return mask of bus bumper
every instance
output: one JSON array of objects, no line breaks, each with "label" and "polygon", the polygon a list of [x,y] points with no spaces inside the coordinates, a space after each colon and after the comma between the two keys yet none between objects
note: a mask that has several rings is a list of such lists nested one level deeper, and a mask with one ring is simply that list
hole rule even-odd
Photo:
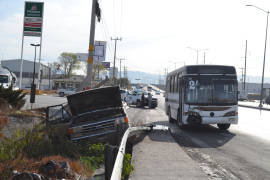
[{"label": "bus bumper", "polygon": [[184,123],[185,124],[238,124],[238,117],[232,116],[230,117],[201,117],[201,121],[200,119],[199,123],[191,122],[188,120],[188,117],[185,118]]},{"label": "bus bumper", "polygon": [[233,116],[231,117],[202,117],[202,124],[237,124],[238,122],[238,117]]}]

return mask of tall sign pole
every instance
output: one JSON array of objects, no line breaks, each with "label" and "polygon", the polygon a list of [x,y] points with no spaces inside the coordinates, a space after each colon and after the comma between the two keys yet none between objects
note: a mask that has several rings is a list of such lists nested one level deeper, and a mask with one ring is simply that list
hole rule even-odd
[{"label": "tall sign pole", "polygon": [[[41,57],[42,43],[42,37],[43,27],[42,29],[43,25],[43,22],[41,25],[41,31],[40,42],[39,57],[39,65],[38,80],[38,89],[40,89],[40,82],[41,82],[40,80],[41,76],[40,78],[41,74]],[[43,11],[42,9],[44,15],[44,5],[43,7]]]},{"label": "tall sign pole", "polygon": [[[22,81],[23,63],[23,56],[24,36],[29,36],[40,37],[40,42],[41,44],[42,33],[43,17],[44,7],[44,3],[42,2],[33,2],[25,1],[24,10],[24,17],[23,26],[22,41],[21,56],[20,75],[20,81],[19,85],[21,89],[22,87]],[[41,47],[40,49],[40,57],[41,55]]]},{"label": "tall sign pole", "polygon": [[[21,58],[20,71],[20,75],[19,88],[22,89],[21,85],[22,83],[22,78],[23,64],[23,55],[24,41],[24,30],[25,18],[25,14],[24,14],[23,29],[22,34],[22,38],[21,53]],[[25,8],[25,3],[24,5],[24,10]]]}]

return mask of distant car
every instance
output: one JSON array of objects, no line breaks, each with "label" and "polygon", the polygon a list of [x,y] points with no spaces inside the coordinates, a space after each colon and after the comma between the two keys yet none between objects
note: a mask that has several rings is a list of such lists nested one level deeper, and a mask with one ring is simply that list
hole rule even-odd
[{"label": "distant car", "polygon": [[122,101],[125,101],[126,97],[128,93],[128,91],[124,89],[121,89],[120,92]]},{"label": "distant car", "polygon": [[160,95],[160,91],[156,91],[155,93],[156,95]]},{"label": "distant car", "polygon": [[76,89],[74,88],[68,88],[64,89],[59,89],[58,88],[57,93],[60,97],[64,97],[66,95],[70,95],[75,93],[76,91]]},{"label": "distant car", "polygon": [[[134,91],[132,91],[128,92],[127,96],[126,97],[126,101],[128,105],[136,105],[138,107],[143,105],[144,106],[148,106],[148,91],[136,90]],[[153,97],[152,98],[152,108],[158,107],[157,106],[157,98]],[[142,95],[143,92],[144,94],[144,100],[143,104],[141,101]]]}]

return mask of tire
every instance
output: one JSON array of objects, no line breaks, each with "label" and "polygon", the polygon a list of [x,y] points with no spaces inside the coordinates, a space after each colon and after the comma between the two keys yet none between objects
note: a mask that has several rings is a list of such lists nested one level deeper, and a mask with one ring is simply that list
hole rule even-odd
[{"label": "tire", "polygon": [[172,117],[171,116],[171,112],[169,107],[168,110],[168,117],[169,123],[173,123],[174,121]]},{"label": "tire", "polygon": [[180,128],[181,129],[183,129],[187,126],[183,124],[181,119],[180,118],[179,112],[177,115],[177,123]]},{"label": "tire", "polygon": [[62,97],[64,97],[64,92],[59,92],[59,96]]},{"label": "tire", "polygon": [[225,130],[229,129],[230,125],[231,124],[217,124],[217,125],[220,130]]}]

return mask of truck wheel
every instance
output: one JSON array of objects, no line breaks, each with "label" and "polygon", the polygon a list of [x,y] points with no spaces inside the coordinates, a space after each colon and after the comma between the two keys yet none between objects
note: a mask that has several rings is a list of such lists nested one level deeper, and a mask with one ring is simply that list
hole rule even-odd
[{"label": "truck wheel", "polygon": [[141,105],[140,101],[137,101],[136,106],[136,107],[140,107]]},{"label": "truck wheel", "polygon": [[220,130],[225,130],[229,129],[230,125],[231,124],[217,124],[217,125]]},{"label": "truck wheel", "polygon": [[171,116],[171,111],[169,107],[168,112],[168,117],[169,123],[173,123],[174,121]]}]

